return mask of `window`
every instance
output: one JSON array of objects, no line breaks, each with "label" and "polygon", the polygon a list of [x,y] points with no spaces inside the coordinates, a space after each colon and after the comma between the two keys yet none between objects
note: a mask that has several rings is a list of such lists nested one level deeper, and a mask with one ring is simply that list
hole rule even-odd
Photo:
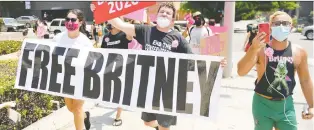
[{"label": "window", "polygon": [[62,20],[61,22],[61,26],[65,26],[65,20]]},{"label": "window", "polygon": [[11,18],[4,18],[3,20],[5,24],[12,23],[17,23],[17,21],[15,19]]},{"label": "window", "polygon": [[27,17],[21,17],[22,20],[29,20],[31,18]]},{"label": "window", "polygon": [[61,21],[53,21],[50,26],[59,26],[60,22]]}]

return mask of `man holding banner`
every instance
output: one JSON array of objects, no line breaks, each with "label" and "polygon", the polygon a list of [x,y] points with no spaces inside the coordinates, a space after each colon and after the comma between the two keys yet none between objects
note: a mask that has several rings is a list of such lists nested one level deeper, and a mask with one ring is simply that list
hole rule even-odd
[{"label": "man holding banner", "polygon": [[[137,41],[141,44],[144,50],[153,51],[169,52],[186,53],[192,53],[187,41],[182,36],[180,33],[171,29],[173,27],[175,19],[176,10],[172,2],[167,2],[161,4],[158,10],[157,15],[157,26],[139,25],[135,25],[127,23],[118,18],[114,18],[107,21],[115,27],[124,32],[128,35],[134,36]],[[157,130],[170,130],[170,126],[176,124],[177,117],[175,116],[161,114],[142,112],[142,119],[147,126],[153,127]],[[94,4],[91,4],[91,9],[93,12],[96,8]],[[222,66],[225,66],[226,60],[221,61]],[[159,123],[157,125],[156,119]],[[141,91],[138,92],[141,93]]]}]

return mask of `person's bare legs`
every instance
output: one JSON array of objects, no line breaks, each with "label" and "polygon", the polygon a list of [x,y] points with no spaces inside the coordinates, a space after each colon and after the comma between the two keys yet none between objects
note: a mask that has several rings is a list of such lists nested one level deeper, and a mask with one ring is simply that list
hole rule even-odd
[{"label": "person's bare legs", "polygon": [[68,109],[72,114],[73,112],[74,118],[74,122],[76,130],[83,130],[84,124],[84,119],[85,113],[84,115],[83,107],[84,101],[80,100],[71,99],[69,98],[65,98],[65,103]]},{"label": "person's bare legs", "polygon": [[147,126],[152,127],[154,128],[158,126],[158,124],[156,120],[148,122],[143,121],[145,122],[143,123]]},{"label": "person's bare legs", "polygon": [[122,111],[122,108],[118,107],[117,110],[116,119],[120,119]]},{"label": "person's bare legs", "polygon": [[74,116],[74,121],[76,129],[77,130],[83,130],[84,126],[84,118],[85,114],[83,110],[83,106],[84,102],[83,100],[73,100],[73,110],[72,108]]},{"label": "person's bare legs", "polygon": [[170,128],[166,128],[161,126],[158,126],[158,130],[170,130]]},{"label": "person's bare legs", "polygon": [[170,128],[166,128],[159,125],[158,124],[156,120],[154,121],[148,122],[144,122],[145,125],[153,128],[157,128],[158,126],[158,130],[170,130]]},{"label": "person's bare legs", "polygon": [[122,108],[118,107],[117,110],[117,112],[116,117],[114,121],[113,126],[118,126],[122,125],[121,115],[122,111]]},{"label": "person's bare legs", "polygon": [[153,120],[155,121],[145,122],[144,120],[144,123],[145,125],[156,129],[157,130],[158,130],[159,124],[158,126],[157,120]]}]

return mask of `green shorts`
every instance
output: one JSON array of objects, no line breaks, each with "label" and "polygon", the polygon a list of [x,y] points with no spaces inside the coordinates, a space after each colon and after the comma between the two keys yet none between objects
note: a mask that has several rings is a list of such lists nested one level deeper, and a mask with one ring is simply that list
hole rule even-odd
[{"label": "green shorts", "polygon": [[255,130],[270,130],[274,127],[278,130],[297,130],[297,124],[293,100],[292,96],[290,96],[285,99],[286,100],[285,115],[284,112],[284,106],[285,102],[284,100],[280,101],[273,101],[265,98],[255,93],[253,98],[252,109],[253,116],[255,125]]}]

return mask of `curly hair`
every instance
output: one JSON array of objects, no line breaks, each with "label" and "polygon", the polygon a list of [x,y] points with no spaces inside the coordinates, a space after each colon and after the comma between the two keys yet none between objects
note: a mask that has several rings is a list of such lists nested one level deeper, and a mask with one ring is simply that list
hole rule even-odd
[{"label": "curly hair", "polygon": [[158,13],[159,11],[162,7],[164,7],[169,8],[173,10],[173,18],[175,18],[176,13],[176,9],[173,3],[174,2],[165,2],[161,3],[161,5],[159,6]]}]

